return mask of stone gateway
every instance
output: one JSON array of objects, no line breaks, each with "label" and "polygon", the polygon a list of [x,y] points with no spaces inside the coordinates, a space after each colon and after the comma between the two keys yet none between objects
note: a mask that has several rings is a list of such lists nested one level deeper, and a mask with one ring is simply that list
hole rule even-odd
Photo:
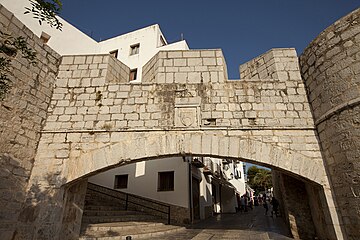
[{"label": "stone gateway", "polygon": [[[360,239],[359,164],[360,36],[360,10],[356,10],[329,27],[312,42],[299,59],[294,48],[273,49],[240,66],[240,80],[229,80],[224,57],[220,49],[171,51],[159,51],[142,69],[142,82],[130,83],[130,68],[109,54],[61,56],[47,46],[5,8],[0,7],[1,30],[17,36],[25,36],[30,45],[40,54],[37,66],[32,66],[20,59],[13,59],[13,89],[1,103],[0,114],[1,212],[0,239],[76,239],[79,235],[88,177],[112,168],[135,162],[171,156],[208,156],[235,159],[273,168],[273,179],[279,196],[283,196],[282,209],[295,238]],[[302,193],[302,202],[297,201],[298,193]]]}]

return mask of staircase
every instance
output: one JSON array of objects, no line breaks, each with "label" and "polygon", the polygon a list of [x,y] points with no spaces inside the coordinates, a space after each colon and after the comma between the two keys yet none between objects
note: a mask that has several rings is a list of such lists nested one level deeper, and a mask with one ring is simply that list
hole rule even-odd
[{"label": "staircase", "polygon": [[[142,206],[141,201],[146,202],[146,198],[136,197],[140,199],[130,201],[127,194],[100,186],[88,183],[88,187],[86,197],[81,229],[80,239],[87,240],[98,240],[102,239],[110,240],[125,239],[130,235],[132,240],[137,239],[149,239],[159,237],[165,234],[174,233],[184,230],[186,228],[167,224],[167,217],[159,217],[159,214],[151,214],[141,211],[149,207],[145,206]],[[154,212],[154,209],[151,209],[147,212]],[[134,197],[132,194],[132,200]]]}]

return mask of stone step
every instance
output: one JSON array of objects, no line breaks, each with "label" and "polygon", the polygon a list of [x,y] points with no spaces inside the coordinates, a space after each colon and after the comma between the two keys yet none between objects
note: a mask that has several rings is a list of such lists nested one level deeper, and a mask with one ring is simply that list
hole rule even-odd
[{"label": "stone step", "polygon": [[144,215],[144,213],[136,211],[120,210],[116,210],[110,209],[112,210],[106,209],[104,210],[85,210],[83,214],[83,216],[116,216],[133,215]]},{"label": "stone step", "polygon": [[122,196],[118,196],[114,195],[116,196],[100,195],[100,194],[96,192],[91,192],[93,193],[87,193],[85,197],[87,199],[99,198],[108,199],[115,199],[120,198],[125,200],[126,196],[127,195]]},{"label": "stone step", "polygon": [[121,203],[125,204],[126,201],[125,200],[106,198],[98,197],[94,197],[92,198],[85,198],[86,202],[93,203],[104,203],[102,202],[109,203],[117,203],[115,204]]},{"label": "stone step", "polygon": [[97,205],[86,205],[84,211],[90,211],[94,210],[103,211],[120,211],[125,209],[125,206],[118,205],[116,206],[111,206],[105,205],[107,206]]},{"label": "stone step", "polygon": [[83,235],[94,232],[103,231],[101,232],[108,231],[114,231],[119,232],[124,231],[128,231],[139,228],[146,229],[144,228],[153,229],[157,227],[161,227],[166,224],[159,222],[148,222],[132,221],[130,222],[116,222],[108,223],[86,224],[82,226],[82,230],[81,231]]},{"label": "stone step", "polygon": [[156,237],[161,236],[165,234],[169,234],[184,230],[186,228],[177,226],[169,225],[163,225],[161,226],[153,227],[149,229],[147,228],[140,228],[133,229],[126,231],[122,231],[118,232],[114,230],[102,231],[98,231],[90,232],[84,235],[79,238],[81,240],[114,240],[123,239],[125,240],[127,236],[131,236],[133,240],[134,239],[156,239]]},{"label": "stone step", "polygon": [[150,221],[159,220],[159,218],[158,217],[142,214],[135,214],[137,215],[133,215],[113,216],[84,216],[83,219],[83,223],[104,223],[109,222],[107,223],[114,222],[135,221]]}]

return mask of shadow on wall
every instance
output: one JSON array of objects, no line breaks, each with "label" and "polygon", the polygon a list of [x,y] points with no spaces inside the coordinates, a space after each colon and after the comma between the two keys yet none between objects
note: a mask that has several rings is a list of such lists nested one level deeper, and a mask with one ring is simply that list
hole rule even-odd
[{"label": "shadow on wall", "polygon": [[36,180],[31,185],[26,195],[26,199],[20,212],[18,218],[16,229],[13,233],[11,240],[12,239],[74,239],[79,237],[80,231],[82,214],[87,184],[87,180],[79,181],[68,186],[58,187],[63,185],[67,180],[58,176],[57,174],[47,174],[44,180]]},{"label": "shadow on wall", "polygon": [[335,234],[333,226],[328,224],[324,219],[331,219],[324,192],[321,186],[301,180],[278,171],[273,171],[273,178],[275,194],[280,201],[281,212],[283,213],[285,220],[289,227],[292,235],[297,239],[313,239],[316,237],[320,239],[332,239]]},{"label": "shadow on wall", "polygon": [[0,226],[0,239],[11,239],[12,236],[15,230],[17,219],[20,212],[26,196],[25,192],[28,178],[28,173],[22,168],[18,159],[14,158],[8,154],[1,153],[0,158],[0,217],[1,221]]}]

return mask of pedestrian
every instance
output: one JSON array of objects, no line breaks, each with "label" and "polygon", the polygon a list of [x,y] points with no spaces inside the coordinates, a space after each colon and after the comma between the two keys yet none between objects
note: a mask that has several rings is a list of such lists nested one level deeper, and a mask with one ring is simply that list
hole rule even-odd
[{"label": "pedestrian", "polygon": [[245,200],[244,196],[241,196],[240,201],[241,207],[240,208],[240,212],[244,212],[245,210]]},{"label": "pedestrian", "polygon": [[273,217],[274,212],[276,217],[278,216],[279,201],[278,203],[278,200],[274,197],[272,197],[271,203],[272,207],[271,216]]},{"label": "pedestrian", "polygon": [[240,196],[237,192],[236,195],[237,203],[236,212],[239,212],[241,209],[241,201]]},{"label": "pedestrian", "polygon": [[247,195],[244,195],[245,204],[245,208],[244,211],[247,212],[248,211],[247,206],[248,208],[248,199]]},{"label": "pedestrian", "polygon": [[253,202],[253,199],[251,198],[247,199],[249,200],[249,207],[252,211],[253,209],[253,204],[254,206]]},{"label": "pedestrian", "polygon": [[267,216],[268,215],[268,211],[269,209],[266,199],[266,197],[263,202],[263,206],[265,209],[265,214],[263,215]]}]

